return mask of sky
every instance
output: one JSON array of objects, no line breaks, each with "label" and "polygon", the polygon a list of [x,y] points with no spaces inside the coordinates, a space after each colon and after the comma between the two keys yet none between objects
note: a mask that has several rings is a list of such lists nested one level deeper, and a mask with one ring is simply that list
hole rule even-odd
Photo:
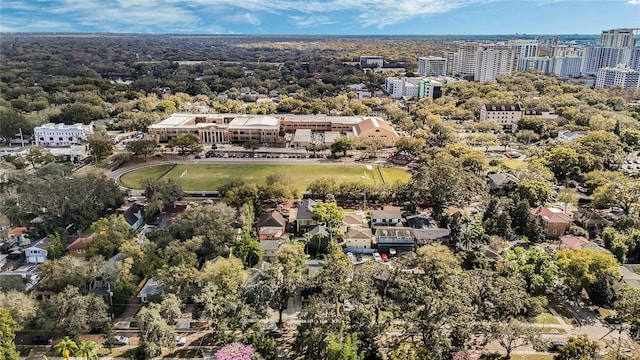
[{"label": "sky", "polygon": [[0,32],[63,32],[173,34],[266,34],[323,35],[464,35],[517,34],[599,34],[602,30],[629,27],[640,27],[640,0],[310,0],[121,0],[0,0]]}]

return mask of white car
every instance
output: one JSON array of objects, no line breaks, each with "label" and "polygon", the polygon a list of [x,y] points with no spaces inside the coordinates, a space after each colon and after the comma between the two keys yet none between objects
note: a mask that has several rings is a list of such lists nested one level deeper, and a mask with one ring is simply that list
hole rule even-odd
[{"label": "white car", "polygon": [[348,258],[352,261],[356,260],[355,259],[354,254],[350,252],[347,252],[346,254]]},{"label": "white car", "polygon": [[374,260],[379,262],[382,261],[380,254],[378,252],[374,252],[376,253],[373,253],[373,256]]},{"label": "white car", "polygon": [[129,338],[124,336],[116,335],[118,336],[114,336],[112,345],[119,346],[123,346],[128,344],[129,342]]},{"label": "white car", "polygon": [[176,340],[176,346],[183,346],[185,345],[187,341],[186,337],[177,337]]}]

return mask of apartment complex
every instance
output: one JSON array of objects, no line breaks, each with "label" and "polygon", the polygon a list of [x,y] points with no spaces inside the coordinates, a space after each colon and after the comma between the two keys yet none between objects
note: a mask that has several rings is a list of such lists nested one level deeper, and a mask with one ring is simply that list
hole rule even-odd
[{"label": "apartment complex", "polygon": [[510,75],[513,69],[514,59],[514,51],[512,47],[507,45],[497,45],[492,44],[488,45],[483,45],[478,47],[476,59],[476,68],[474,78],[475,81],[484,82],[495,82],[497,77],[506,75]]},{"label": "apartment complex", "polygon": [[93,131],[93,126],[81,124],[68,125],[62,124],[47,123],[34,128],[34,136],[36,145],[47,147],[68,147],[74,145],[81,145]]},{"label": "apartment complex", "polygon": [[520,103],[510,104],[504,104],[497,103],[493,104],[484,104],[481,109],[480,116],[480,121],[495,120],[501,125],[502,125],[504,130],[516,132],[515,131],[517,127],[517,122],[522,118],[524,109]]},{"label": "apartment complex", "polygon": [[383,66],[383,57],[381,56],[360,56],[360,61],[359,61],[361,66],[366,66],[378,68],[382,68]]},{"label": "apartment complex", "polygon": [[425,77],[432,76],[445,76],[447,73],[447,58],[430,56],[428,57],[418,57],[418,74]]},{"label": "apartment complex", "polygon": [[442,96],[441,87],[442,89],[442,82],[424,77],[389,77],[385,79],[385,91],[393,98],[410,97],[427,98],[436,99]]},{"label": "apartment complex", "polygon": [[631,68],[622,64],[612,68],[602,68],[598,70],[595,86],[597,88],[609,88],[613,86],[619,86],[625,89],[636,89],[640,88],[640,71]]},{"label": "apartment complex", "polygon": [[267,146],[279,143],[282,139],[280,135],[281,130],[296,132],[300,130],[308,130],[312,132],[329,134],[334,140],[339,134],[360,139],[379,138],[384,144],[390,146],[400,137],[390,124],[382,119],[375,117],[282,114],[266,115],[222,114],[175,114],[160,123],[148,126],[149,135],[154,137],[163,142],[175,137],[186,134],[193,134],[199,137],[200,141],[205,144],[213,144],[240,143],[250,141],[257,141]]}]

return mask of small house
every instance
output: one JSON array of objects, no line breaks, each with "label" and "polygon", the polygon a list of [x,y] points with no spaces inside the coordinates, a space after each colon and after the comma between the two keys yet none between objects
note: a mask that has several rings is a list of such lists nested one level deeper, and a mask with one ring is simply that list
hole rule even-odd
[{"label": "small house", "polygon": [[519,183],[519,179],[512,174],[508,173],[497,173],[493,174],[489,174],[487,177],[487,181],[489,188],[489,192],[494,195],[499,196],[507,196],[516,189]]},{"label": "small house", "polygon": [[297,233],[308,231],[317,225],[319,225],[317,221],[313,219],[313,210],[318,201],[310,199],[303,199],[298,201],[295,214],[295,228]]},{"label": "small house", "polygon": [[370,212],[371,216],[371,227],[382,226],[386,227],[391,226],[396,226],[402,223],[402,214],[400,210],[373,210]]},{"label": "small house", "polygon": [[25,233],[27,229],[26,227],[15,227],[10,230],[8,234],[9,242],[12,246],[30,245],[30,240],[26,237]]},{"label": "small house", "polygon": [[415,229],[413,230],[416,241],[416,244],[418,247],[430,244],[434,242],[448,242],[450,239],[450,233],[449,229],[443,228],[429,228],[427,229]]},{"label": "small house", "polygon": [[34,264],[39,264],[45,262],[47,258],[47,246],[51,241],[50,237],[45,237],[32,244],[26,248],[24,250],[25,255],[27,263]]},{"label": "small house", "polygon": [[382,253],[389,253],[391,249],[395,249],[396,252],[414,251],[415,247],[415,240],[414,229],[406,227],[383,226],[374,228],[375,234],[375,238],[379,252]]},{"label": "small house", "polygon": [[68,254],[73,257],[82,258],[86,257],[86,248],[87,244],[91,242],[98,234],[94,233],[87,237],[79,237],[69,244],[66,248]]},{"label": "small house", "polygon": [[266,214],[262,214],[258,220],[257,225],[258,234],[260,240],[267,240],[280,239],[285,233],[287,221],[280,212],[274,210],[270,213]]},{"label": "small house", "polygon": [[564,213],[561,209],[556,208],[552,208],[538,207],[540,208],[531,209],[531,213],[537,218],[545,233],[548,238],[557,238],[566,232],[569,228],[573,221],[572,217]]},{"label": "small house", "polygon": [[372,244],[373,234],[371,229],[367,228],[349,227],[343,236],[346,248],[351,249],[372,249]]},{"label": "small house", "polygon": [[281,244],[281,240],[265,240],[260,242],[260,246],[263,251],[263,260],[271,263],[276,261],[276,257],[277,251]]}]

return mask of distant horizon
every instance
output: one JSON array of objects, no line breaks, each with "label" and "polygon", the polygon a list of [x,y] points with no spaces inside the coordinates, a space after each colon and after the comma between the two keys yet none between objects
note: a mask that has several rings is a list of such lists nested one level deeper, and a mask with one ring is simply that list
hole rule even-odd
[{"label": "distant horizon", "polygon": [[[258,34],[254,33],[146,33],[124,32],[67,32],[43,31],[33,32],[25,31],[21,32],[9,31],[0,31],[0,34],[16,35],[21,34],[46,35],[125,35],[148,36],[226,36],[230,37],[237,36],[248,36],[267,37],[272,36],[295,37],[312,37],[316,36],[339,37],[429,37],[450,36],[454,37],[475,36],[525,36],[529,37],[536,36],[600,36],[601,32],[593,33],[513,33],[461,34],[444,33],[440,34],[349,34],[327,34],[323,33],[309,34],[283,33],[262,33]],[[629,27],[618,27],[621,28],[631,28]]]},{"label": "distant horizon", "polygon": [[640,0],[410,0],[273,0],[267,4],[254,0],[32,0],[3,0],[0,4],[0,33],[38,33],[83,34],[87,33],[173,35],[268,35],[355,36],[481,36],[517,34],[521,35],[565,35],[598,34],[603,30],[626,27],[620,24],[638,24],[631,27],[640,26]]}]

